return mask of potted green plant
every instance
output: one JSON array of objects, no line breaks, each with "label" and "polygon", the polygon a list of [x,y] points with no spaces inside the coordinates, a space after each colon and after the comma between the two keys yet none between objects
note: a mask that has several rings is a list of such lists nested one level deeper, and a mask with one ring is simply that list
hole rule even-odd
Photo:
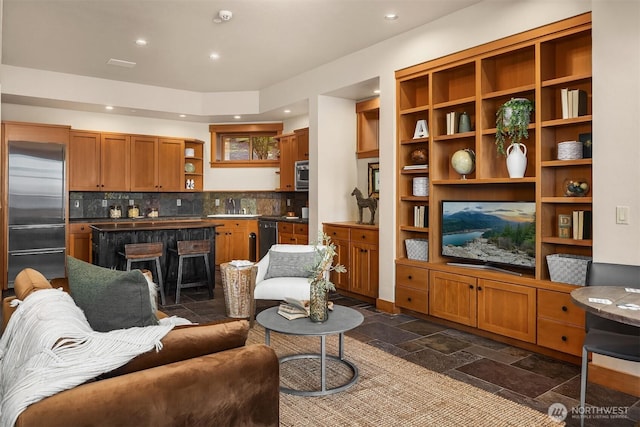
[{"label": "potted green plant", "polygon": [[[506,165],[510,178],[523,178],[527,167],[527,149],[526,145],[521,143],[522,140],[528,138],[528,129],[531,113],[534,108],[533,102],[525,98],[512,98],[501,106],[499,108],[496,115],[496,144],[498,153],[507,156]],[[512,143],[505,149],[505,142],[508,138]]]},{"label": "potted green plant", "polygon": [[512,144],[518,144],[524,139],[528,139],[528,127],[530,123],[531,114],[534,110],[534,103],[526,98],[512,98],[499,107],[496,116],[496,142],[497,150],[499,154],[506,155],[505,146],[506,139],[510,139]]}]

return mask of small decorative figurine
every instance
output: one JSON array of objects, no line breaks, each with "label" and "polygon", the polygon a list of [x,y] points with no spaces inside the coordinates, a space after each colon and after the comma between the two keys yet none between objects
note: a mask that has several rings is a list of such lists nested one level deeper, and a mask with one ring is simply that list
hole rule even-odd
[{"label": "small decorative figurine", "polygon": [[356,187],[351,194],[352,196],[356,196],[358,209],[359,209],[359,219],[356,224],[363,224],[363,210],[365,207],[369,209],[370,213],[370,220],[369,224],[372,225],[374,224],[374,219],[377,208],[377,199],[370,197],[365,199],[363,196],[361,191]]}]

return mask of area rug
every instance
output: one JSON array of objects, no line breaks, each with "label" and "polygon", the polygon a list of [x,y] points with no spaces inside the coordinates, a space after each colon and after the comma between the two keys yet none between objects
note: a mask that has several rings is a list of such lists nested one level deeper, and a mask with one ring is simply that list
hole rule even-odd
[{"label": "area rug", "polygon": [[[321,397],[305,397],[280,393],[280,425],[285,427],[312,426],[354,426],[391,427],[460,426],[489,427],[512,426],[556,427],[565,424],[555,422],[547,415],[472,386],[424,368],[349,337],[345,337],[344,350],[345,358],[355,364],[359,371],[359,378],[353,386],[345,391]],[[309,390],[320,388],[320,362],[313,359],[296,359],[284,363],[281,367],[281,384],[291,388]],[[271,345],[279,356],[302,353],[318,353],[320,349],[320,337],[289,336],[271,332]],[[350,377],[351,371],[338,362],[329,361],[327,365],[327,388],[339,386]],[[250,330],[248,343],[264,343],[264,329],[257,324]],[[327,341],[328,354],[337,355],[338,336],[328,336]]]}]

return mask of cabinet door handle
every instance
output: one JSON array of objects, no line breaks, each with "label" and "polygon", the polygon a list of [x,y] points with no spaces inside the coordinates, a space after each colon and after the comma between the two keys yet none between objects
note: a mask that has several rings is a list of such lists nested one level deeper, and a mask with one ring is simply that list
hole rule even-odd
[{"label": "cabinet door handle", "polygon": [[562,341],[566,342],[567,341],[567,337],[566,336],[562,336],[561,339]]},{"label": "cabinet door handle", "polygon": [[562,306],[562,310],[563,312],[567,312],[568,310],[569,309],[565,306]]},{"label": "cabinet door handle", "polygon": [[410,274],[408,277],[408,280],[412,280],[412,276]]},{"label": "cabinet door handle", "polygon": [[481,291],[482,289],[479,285],[477,288],[478,291]]},{"label": "cabinet door handle", "polygon": [[410,298],[409,296],[407,299],[408,302],[411,302],[412,300],[411,296]]},{"label": "cabinet door handle", "polygon": [[473,285],[469,285],[469,289],[474,289],[474,286]]}]

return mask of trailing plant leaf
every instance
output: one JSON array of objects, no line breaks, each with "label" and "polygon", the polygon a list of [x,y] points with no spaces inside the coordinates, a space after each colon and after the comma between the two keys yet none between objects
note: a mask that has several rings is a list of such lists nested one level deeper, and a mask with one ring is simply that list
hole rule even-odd
[{"label": "trailing plant leaf", "polygon": [[[528,139],[528,129],[531,114],[534,110],[534,103],[526,98],[512,98],[499,107],[496,116],[496,145],[498,154],[506,155],[505,148],[506,141],[509,140],[513,143],[519,143],[524,139]],[[506,114],[508,110],[512,111],[510,115]]]}]

